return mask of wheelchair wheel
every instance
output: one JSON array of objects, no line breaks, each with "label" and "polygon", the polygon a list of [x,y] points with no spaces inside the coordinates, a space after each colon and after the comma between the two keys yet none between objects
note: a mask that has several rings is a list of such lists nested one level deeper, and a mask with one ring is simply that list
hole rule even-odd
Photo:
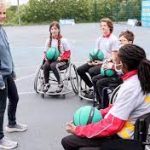
[{"label": "wheelchair wheel", "polygon": [[70,64],[69,76],[72,88],[73,92],[76,94],[78,94],[79,90],[78,87],[79,89],[79,81],[76,67],[74,64]]},{"label": "wheelchair wheel", "polygon": [[42,72],[41,66],[40,66],[36,74],[34,82],[34,89],[36,93],[40,93],[38,92],[42,91],[42,89],[44,85],[43,73]]}]

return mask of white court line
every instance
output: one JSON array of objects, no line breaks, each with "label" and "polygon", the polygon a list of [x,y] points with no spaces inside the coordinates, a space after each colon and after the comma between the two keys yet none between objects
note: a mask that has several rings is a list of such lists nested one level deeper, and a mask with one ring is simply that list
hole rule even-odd
[{"label": "white court line", "polygon": [[23,69],[34,68],[36,68],[34,67],[39,65],[35,65],[33,66],[25,66],[15,67],[15,70]]},{"label": "white court line", "polygon": [[17,94],[21,95],[32,94],[36,94],[36,92],[20,92]]},{"label": "white court line", "polygon": [[19,78],[15,80],[16,82],[29,78],[34,76],[36,74],[35,73],[25,76]]}]

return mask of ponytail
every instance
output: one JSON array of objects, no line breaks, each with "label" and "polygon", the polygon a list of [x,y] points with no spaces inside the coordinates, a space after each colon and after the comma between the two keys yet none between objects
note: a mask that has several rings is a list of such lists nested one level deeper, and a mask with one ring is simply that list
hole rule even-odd
[{"label": "ponytail", "polygon": [[128,44],[123,46],[119,49],[119,53],[118,55],[124,65],[125,64],[127,66],[127,70],[130,71],[134,70],[138,70],[138,76],[143,93],[143,94],[147,94],[150,93],[150,61],[146,59],[146,55],[145,50],[140,47],[136,45],[130,44]]},{"label": "ponytail", "polygon": [[145,59],[141,60],[141,61],[138,68],[138,77],[140,81],[141,87],[144,94],[146,94],[150,93],[150,61],[146,59]]}]

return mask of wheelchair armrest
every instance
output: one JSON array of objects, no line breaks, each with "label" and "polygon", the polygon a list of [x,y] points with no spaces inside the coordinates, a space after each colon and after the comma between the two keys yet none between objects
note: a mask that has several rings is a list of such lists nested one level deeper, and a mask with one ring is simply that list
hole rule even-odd
[{"label": "wheelchair armrest", "polygon": [[139,118],[136,122],[135,125],[134,139],[140,142],[144,145],[150,145],[150,113],[148,113],[140,117]]}]

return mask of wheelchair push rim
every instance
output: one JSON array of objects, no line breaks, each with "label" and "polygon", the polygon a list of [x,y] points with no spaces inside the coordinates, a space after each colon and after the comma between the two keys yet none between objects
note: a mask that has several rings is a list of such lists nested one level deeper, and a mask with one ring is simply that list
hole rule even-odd
[{"label": "wheelchair push rim", "polygon": [[70,68],[69,73],[70,80],[73,92],[77,95],[79,92],[79,80],[76,67],[74,64],[70,64]]}]

